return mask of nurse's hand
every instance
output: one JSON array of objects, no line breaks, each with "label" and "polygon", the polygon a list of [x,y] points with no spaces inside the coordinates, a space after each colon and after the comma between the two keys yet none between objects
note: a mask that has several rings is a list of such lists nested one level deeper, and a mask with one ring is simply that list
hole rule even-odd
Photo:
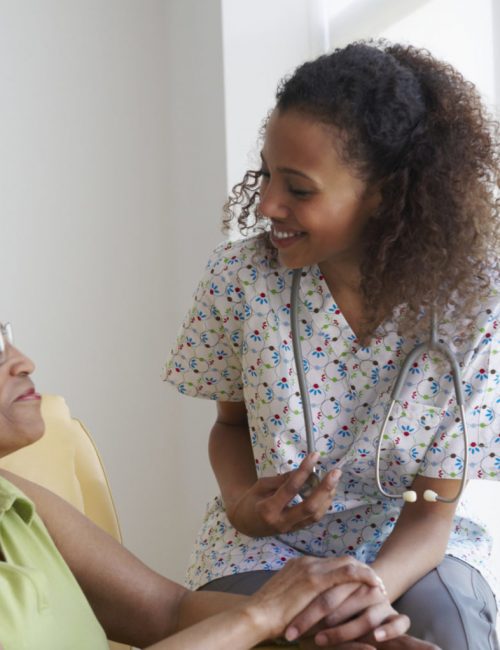
[{"label": "nurse's hand", "polygon": [[277,476],[260,478],[236,501],[226,508],[227,515],[231,523],[238,531],[253,537],[269,536],[286,533],[308,527],[321,519],[331,505],[341,473],[340,470],[332,470],[326,474],[316,488],[299,504],[289,505],[305,484],[320,455],[316,452],[307,456],[296,470]]}]

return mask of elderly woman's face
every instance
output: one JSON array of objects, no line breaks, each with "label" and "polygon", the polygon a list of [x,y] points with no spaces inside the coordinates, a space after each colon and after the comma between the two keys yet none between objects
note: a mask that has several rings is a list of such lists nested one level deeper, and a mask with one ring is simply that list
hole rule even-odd
[{"label": "elderly woman's face", "polygon": [[36,441],[43,435],[44,427],[40,409],[40,395],[36,392],[30,376],[34,369],[34,364],[24,354],[7,342],[0,367],[0,456],[4,456]]}]

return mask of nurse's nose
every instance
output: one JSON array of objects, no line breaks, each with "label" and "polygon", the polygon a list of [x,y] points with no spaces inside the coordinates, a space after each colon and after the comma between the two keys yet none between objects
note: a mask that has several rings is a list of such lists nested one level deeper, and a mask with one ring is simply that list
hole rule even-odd
[{"label": "nurse's nose", "polygon": [[282,188],[279,187],[277,181],[265,178],[261,181],[260,194],[259,211],[266,217],[273,219],[285,219],[288,215],[288,208],[286,202],[286,196]]}]

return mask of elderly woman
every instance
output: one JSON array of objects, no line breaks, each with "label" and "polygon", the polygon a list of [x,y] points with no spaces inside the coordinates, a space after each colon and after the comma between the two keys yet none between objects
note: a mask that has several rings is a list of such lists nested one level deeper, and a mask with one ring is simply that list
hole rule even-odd
[{"label": "elderly woman", "polygon": [[[309,627],[324,618],[326,600],[336,599],[344,610],[337,627],[338,649],[361,650],[377,647],[390,649],[425,650],[435,647],[403,635],[409,622],[392,609],[378,579],[369,567],[348,558],[324,560],[310,558],[290,564],[251,598],[212,593],[191,592],[151,570],[63,500],[39,486],[2,470],[0,479],[0,650],[100,650],[108,647],[106,637],[143,648],[173,650],[187,648],[247,649],[266,639],[286,634],[293,625],[302,635],[305,619]],[[0,457],[34,442],[43,435],[44,427],[40,412],[40,399],[30,378],[35,365],[13,345],[10,325],[0,325]],[[353,604],[337,590],[351,587],[353,582],[365,585],[364,595]]]}]

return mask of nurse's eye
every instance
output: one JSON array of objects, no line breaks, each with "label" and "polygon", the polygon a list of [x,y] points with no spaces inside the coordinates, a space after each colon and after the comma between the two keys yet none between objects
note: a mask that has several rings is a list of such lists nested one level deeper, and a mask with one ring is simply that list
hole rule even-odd
[{"label": "nurse's eye", "polygon": [[259,185],[261,189],[264,186],[268,183],[270,178],[270,174],[267,170],[261,169],[259,172]]},{"label": "nurse's eye", "polygon": [[304,199],[309,197],[315,193],[311,190],[307,190],[291,186],[288,186],[288,191],[295,197]]}]

